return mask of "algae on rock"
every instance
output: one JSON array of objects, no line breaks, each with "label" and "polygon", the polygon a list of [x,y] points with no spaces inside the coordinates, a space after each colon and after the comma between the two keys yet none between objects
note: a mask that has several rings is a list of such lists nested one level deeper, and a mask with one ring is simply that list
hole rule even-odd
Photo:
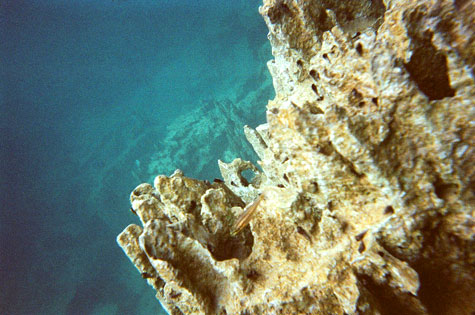
[{"label": "algae on rock", "polygon": [[[143,276],[157,291],[157,297],[170,314],[472,314],[475,310],[475,162],[474,3],[464,1],[407,1],[265,0],[260,10],[268,26],[274,59],[268,63],[277,96],[267,104],[267,123],[255,129],[245,127],[245,134],[259,157],[262,171],[250,163],[238,159],[231,163],[218,163],[224,179],[211,183],[188,178],[177,170],[171,177],[157,176],[153,187],[148,184],[139,185],[131,195],[132,206],[144,226],[130,225],[118,236],[118,242]],[[232,226],[247,204],[251,203],[260,193],[265,195],[249,225],[236,236],[232,236]],[[241,173],[250,169],[255,177],[249,182]]]}]

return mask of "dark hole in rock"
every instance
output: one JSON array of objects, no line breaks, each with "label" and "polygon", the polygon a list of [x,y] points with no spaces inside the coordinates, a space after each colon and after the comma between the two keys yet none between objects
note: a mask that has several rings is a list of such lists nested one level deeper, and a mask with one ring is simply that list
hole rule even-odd
[{"label": "dark hole in rock", "polygon": [[359,246],[358,248],[358,252],[361,253],[364,251],[365,251],[366,248],[364,242],[362,241]]},{"label": "dark hole in rock", "polygon": [[356,50],[357,52],[360,56],[363,55],[363,48],[361,44],[359,42],[356,46]]},{"label": "dark hole in rock", "polygon": [[316,182],[311,182],[309,186],[308,191],[311,193],[318,193],[319,189],[318,183]]},{"label": "dark hole in rock", "polygon": [[171,299],[175,299],[179,297],[179,295],[180,297],[182,293],[180,292],[176,292],[178,291],[171,290],[170,294],[169,292],[169,296]]},{"label": "dark hole in rock", "polygon": [[361,241],[363,239],[367,232],[367,230],[364,230],[364,231],[356,235],[355,238],[356,241]]},{"label": "dark hole in rock", "polygon": [[247,169],[241,172],[241,176],[243,177],[243,185],[248,187],[249,183],[252,183],[253,180],[255,176],[255,175],[254,171],[250,170],[251,169]]},{"label": "dark hole in rock", "polygon": [[138,215],[134,209],[132,208],[134,207],[130,207],[130,211],[135,215]]},{"label": "dark hole in rock", "polygon": [[360,104],[362,99],[363,99],[363,96],[357,89],[353,88],[351,92],[348,96],[348,102],[351,104]]},{"label": "dark hole in rock", "polygon": [[372,278],[366,275],[357,275],[360,284],[362,284],[369,292],[372,296],[372,299],[376,301],[376,305],[380,306],[381,314],[388,315],[398,315],[403,314],[408,315],[425,314],[427,313],[421,311],[416,302],[414,297],[409,293],[400,293],[396,290],[386,285],[377,282]]},{"label": "dark hole in rock", "polygon": [[249,227],[246,227],[243,231],[234,237],[228,234],[224,234],[215,235],[207,247],[210,252],[215,259],[219,261],[222,261],[230,259],[235,258],[242,260],[246,258],[251,254],[254,241],[253,236]]},{"label": "dark hole in rock", "polygon": [[297,232],[300,234],[306,239],[310,242],[312,243],[312,239],[308,232],[303,228],[299,226],[297,226]]},{"label": "dark hole in rock", "polygon": [[317,72],[315,72],[317,71],[312,69],[309,73],[312,78],[317,81],[319,78],[319,76]]},{"label": "dark hole in rock", "polygon": [[[435,226],[429,224],[421,230],[423,233],[424,251],[415,262],[411,263],[411,266],[418,274],[420,284],[418,295],[430,314],[458,314],[469,313],[463,311],[473,310],[473,295],[474,282],[473,277],[466,275],[473,275],[473,264],[468,263],[471,252],[470,240],[467,242],[452,234],[448,233],[444,224],[439,224]],[[461,264],[460,257],[465,257],[465,258]]]},{"label": "dark hole in rock", "polygon": [[287,181],[288,183],[289,181],[287,174],[284,174],[283,177],[283,179]]},{"label": "dark hole in rock", "polygon": [[342,232],[346,232],[347,231],[349,227],[349,223],[345,221],[344,220],[341,224],[341,228]]},{"label": "dark hole in rock", "polygon": [[358,99],[363,97],[363,96],[360,92],[359,93],[357,89],[352,89],[351,92],[351,97],[358,98]]},{"label": "dark hole in rock", "polygon": [[[411,38],[411,42],[413,46],[413,53],[408,63],[404,65],[410,76],[420,90],[427,96],[429,100],[439,100],[447,97],[451,97],[455,95],[455,90],[451,88],[448,75],[447,58],[444,54],[438,51],[432,43],[433,34],[427,31],[421,35],[417,34],[415,30],[411,28],[408,32]],[[417,25],[412,26],[417,28]]]},{"label": "dark hole in rock", "polygon": [[320,153],[326,156],[330,156],[332,154],[333,150],[331,143],[326,143],[328,144],[321,144],[323,145],[319,147],[319,153]]},{"label": "dark hole in rock", "polygon": [[394,212],[394,210],[392,206],[390,205],[388,206],[384,209],[384,214],[393,214]]},{"label": "dark hole in rock", "polygon": [[252,269],[248,271],[246,275],[247,278],[252,280],[256,280],[259,276],[259,273],[254,269]]},{"label": "dark hole in rock", "polygon": [[378,98],[375,98],[375,97],[371,99],[373,103],[377,106],[378,106]]},{"label": "dark hole in rock", "polygon": [[[443,297],[446,293],[446,284],[450,283],[450,279],[444,274],[445,272],[428,264],[424,266],[416,266],[420,282],[420,286],[418,294],[426,306],[431,312],[431,314],[444,314],[448,311],[447,306],[445,302]],[[438,276],[434,277],[435,273]]]},{"label": "dark hole in rock", "polygon": [[449,196],[454,195],[457,193],[458,187],[456,184],[446,183],[440,178],[438,176],[433,184],[435,193],[438,198],[446,200]]},{"label": "dark hole in rock", "polygon": [[318,93],[317,88],[315,84],[312,84],[311,87],[314,92],[318,95]]},{"label": "dark hole in rock", "polygon": [[143,279],[155,278],[156,276],[150,273],[144,272],[142,272],[141,275]]},{"label": "dark hole in rock", "polygon": [[324,32],[329,30],[334,26],[324,8],[323,7],[319,10],[317,10],[313,18],[315,22],[316,28],[318,34],[322,34]]}]

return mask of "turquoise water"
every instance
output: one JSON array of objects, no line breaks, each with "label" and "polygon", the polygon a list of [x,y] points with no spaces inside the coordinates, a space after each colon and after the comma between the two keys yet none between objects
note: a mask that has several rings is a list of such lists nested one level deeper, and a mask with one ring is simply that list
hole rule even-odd
[{"label": "turquoise water", "polygon": [[266,27],[258,12],[259,0],[224,1],[212,0],[169,1],[95,0],[63,0],[37,1],[8,0],[0,2],[0,79],[0,172],[1,198],[0,229],[0,314],[157,314],[164,313],[150,288],[116,243],[115,238],[129,223],[139,223],[129,210],[129,193],[141,182],[151,182],[157,174],[169,175],[178,167],[188,176],[211,180],[219,175],[217,158],[229,162],[236,156],[255,161],[256,157],[244,139],[242,127],[245,123],[253,127],[265,121],[265,105],[273,96],[272,82],[265,65],[271,57]]}]

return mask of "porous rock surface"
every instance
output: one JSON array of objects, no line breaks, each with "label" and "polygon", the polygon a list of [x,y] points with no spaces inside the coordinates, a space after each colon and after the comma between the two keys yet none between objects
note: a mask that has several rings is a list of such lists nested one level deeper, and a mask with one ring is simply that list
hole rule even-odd
[{"label": "porous rock surface", "polygon": [[[254,129],[245,126],[245,134],[259,156],[261,169],[239,159],[230,164],[218,163],[224,179],[211,183],[188,178],[178,170],[170,177],[158,176],[153,185],[141,184],[131,194],[132,207],[144,226],[130,225],[118,237],[118,242],[143,276],[157,291],[157,297],[170,314],[472,314],[475,310],[475,243],[474,199],[475,173],[474,82],[475,48],[474,5],[471,1],[265,0],[260,10],[270,30],[269,37],[275,59],[268,63],[277,96],[267,104],[267,123]],[[251,203],[260,193],[265,195],[249,225],[233,237],[232,226],[246,204]],[[241,174],[247,169],[256,175],[251,183]]]}]

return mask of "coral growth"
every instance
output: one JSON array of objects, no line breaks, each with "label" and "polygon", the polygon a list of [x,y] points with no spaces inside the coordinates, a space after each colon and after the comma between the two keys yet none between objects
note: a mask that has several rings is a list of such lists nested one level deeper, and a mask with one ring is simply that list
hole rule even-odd
[{"label": "coral growth", "polygon": [[[465,1],[401,1],[265,0],[260,10],[269,28],[269,36],[275,59],[268,63],[277,96],[267,104],[267,123],[255,129],[245,127],[245,135],[260,158],[260,170],[249,162],[238,159],[231,163],[218,163],[224,179],[211,183],[187,178],[179,170],[170,177],[158,176],[153,186],[142,183],[131,195],[132,206],[144,226],[130,225],[118,236],[118,242],[145,278],[157,291],[157,297],[170,314],[471,314],[475,311],[475,208],[474,47],[473,4]],[[265,194],[248,224],[234,236],[233,226],[245,207],[254,201],[259,194]],[[251,170],[255,177],[249,181],[241,173]]]}]

